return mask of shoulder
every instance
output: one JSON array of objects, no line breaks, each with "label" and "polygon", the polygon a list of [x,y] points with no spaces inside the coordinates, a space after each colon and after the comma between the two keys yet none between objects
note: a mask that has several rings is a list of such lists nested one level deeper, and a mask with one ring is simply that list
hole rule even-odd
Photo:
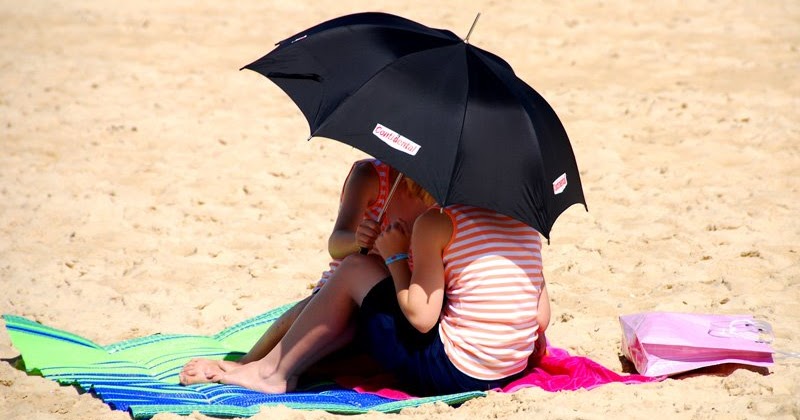
[{"label": "shoulder", "polygon": [[379,175],[375,167],[367,160],[362,160],[354,163],[348,176],[346,183],[346,188],[359,191],[374,190],[376,193],[379,186]]},{"label": "shoulder", "polygon": [[371,160],[361,160],[355,162],[352,167],[350,177],[352,179],[360,179],[364,180],[373,179],[377,180],[378,172],[375,166]]},{"label": "shoulder", "polygon": [[414,224],[414,235],[420,239],[440,244],[443,246],[448,243],[453,231],[453,225],[451,221],[450,216],[439,208],[435,207],[428,210],[418,217]]}]

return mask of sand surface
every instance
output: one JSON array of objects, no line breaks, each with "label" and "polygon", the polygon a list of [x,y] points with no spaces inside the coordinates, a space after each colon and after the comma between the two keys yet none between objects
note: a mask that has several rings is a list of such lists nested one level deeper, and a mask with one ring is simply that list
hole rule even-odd
[{"label": "sand surface", "polygon": [[[574,205],[555,224],[543,257],[554,310],[549,336],[553,344],[622,372],[618,315],[653,310],[755,315],[773,324],[776,350],[800,351],[800,1],[558,1],[339,1],[324,7],[322,2],[262,1],[225,2],[172,0],[145,2],[0,0],[0,313],[16,314],[74,332],[102,344],[160,332],[208,334],[273,307],[304,297],[327,262],[325,247],[345,172],[362,153],[326,138],[307,141],[307,123],[288,98],[262,75],[237,69],[268,52],[276,41],[322,21],[348,13],[371,10],[390,12],[465,35],[477,11],[483,13],[470,42],[503,57],[554,106],[569,133],[578,160],[590,213]],[[472,400],[460,407],[427,406],[392,415],[391,419],[556,418],[790,419],[800,417],[800,360],[780,356],[766,374],[743,369],[645,385],[609,385],[590,391],[549,393],[536,389]],[[100,401],[0,362],[0,419],[126,419]],[[337,418],[327,413],[270,408],[253,418]],[[3,328],[0,334],[0,359],[18,356]],[[390,418],[372,413],[358,418]]]}]

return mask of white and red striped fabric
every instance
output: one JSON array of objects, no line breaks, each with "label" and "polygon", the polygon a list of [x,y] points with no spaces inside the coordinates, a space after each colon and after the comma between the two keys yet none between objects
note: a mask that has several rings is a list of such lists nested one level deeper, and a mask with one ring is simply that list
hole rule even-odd
[{"label": "white and red striped fabric", "polygon": [[537,338],[537,306],[543,283],[540,234],[530,226],[496,212],[466,205],[452,205],[443,209],[451,218],[454,227],[453,236],[443,252],[446,300],[440,322],[439,332],[448,356],[455,366],[467,375],[480,379],[491,380],[504,378],[524,370]]}]

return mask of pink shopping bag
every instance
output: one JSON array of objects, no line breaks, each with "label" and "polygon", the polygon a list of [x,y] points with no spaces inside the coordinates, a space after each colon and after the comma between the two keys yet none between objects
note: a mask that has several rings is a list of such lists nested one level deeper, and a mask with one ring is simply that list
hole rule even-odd
[{"label": "pink shopping bag", "polygon": [[770,325],[763,321],[755,320],[750,315],[721,315],[661,312],[650,312],[619,316],[622,329],[622,352],[633,363],[640,374],[647,376],[671,375],[704,367],[726,363],[737,363],[763,367],[773,364],[772,331]]}]

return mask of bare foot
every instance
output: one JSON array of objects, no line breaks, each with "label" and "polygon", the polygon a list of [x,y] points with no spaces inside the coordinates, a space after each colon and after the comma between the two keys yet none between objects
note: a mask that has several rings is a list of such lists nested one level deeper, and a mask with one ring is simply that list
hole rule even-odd
[{"label": "bare foot", "polygon": [[214,379],[221,383],[241,386],[253,390],[265,393],[274,394],[290,392],[296,387],[297,377],[292,377],[286,378],[277,372],[270,366],[262,361],[242,365],[225,373]]},{"label": "bare foot", "polygon": [[226,372],[242,366],[239,363],[231,361],[206,359],[192,359],[185,365],[179,375],[180,383],[184,385],[203,383],[217,382],[213,379],[219,377]]}]

